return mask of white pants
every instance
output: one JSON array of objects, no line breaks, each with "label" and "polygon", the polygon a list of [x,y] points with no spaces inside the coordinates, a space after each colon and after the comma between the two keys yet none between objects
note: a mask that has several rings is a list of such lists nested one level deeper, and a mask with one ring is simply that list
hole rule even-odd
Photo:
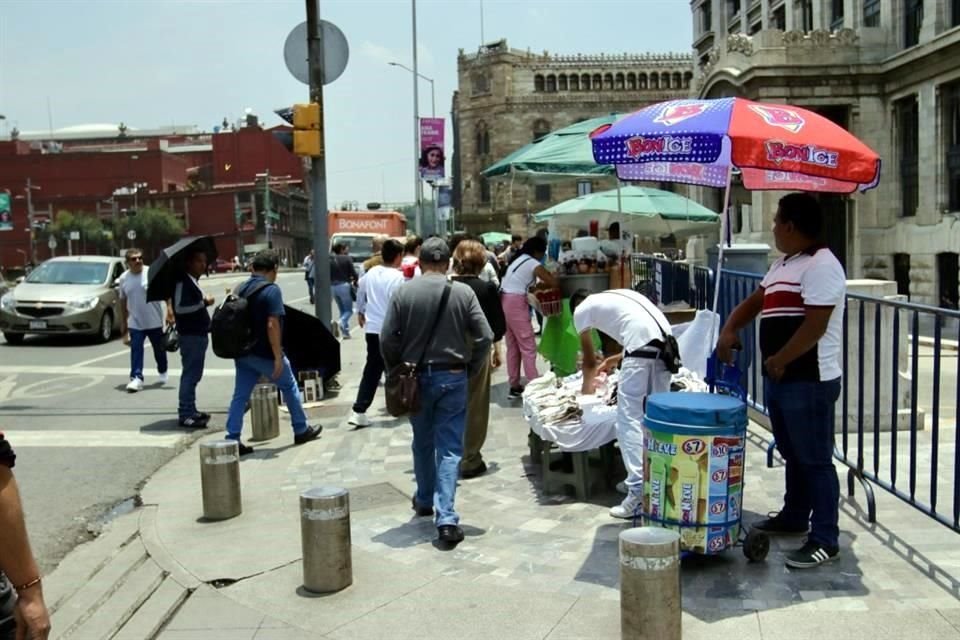
[{"label": "white pants", "polygon": [[630,496],[642,496],[644,454],[642,421],[644,413],[644,400],[648,394],[670,391],[671,375],[662,361],[642,358],[625,358],[621,367],[618,394],[617,436],[622,457],[627,473],[626,484]]}]

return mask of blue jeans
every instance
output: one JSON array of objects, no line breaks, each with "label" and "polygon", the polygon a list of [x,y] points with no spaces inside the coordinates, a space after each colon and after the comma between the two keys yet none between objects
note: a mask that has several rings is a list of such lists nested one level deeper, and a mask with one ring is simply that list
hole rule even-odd
[{"label": "blue jeans", "polygon": [[459,466],[463,453],[463,441],[465,428],[467,393],[467,375],[465,371],[431,371],[427,369],[419,378],[421,410],[410,418],[413,429],[413,440],[412,447],[417,488],[415,499],[418,506],[433,506],[436,512],[435,521],[436,526],[459,524],[459,517],[454,507],[455,492],[459,475]]},{"label": "blue jeans", "polygon": [[308,293],[310,302],[313,303],[315,299],[315,279],[308,277],[305,278],[308,288]]},{"label": "blue jeans", "polygon": [[182,362],[182,369],[179,390],[179,403],[178,414],[180,419],[184,420],[197,414],[196,399],[196,387],[202,379],[206,353],[208,346],[208,335],[180,335],[180,350]]},{"label": "blue jeans", "polygon": [[379,334],[373,333],[365,333],[367,355],[355,402],[351,409],[357,413],[365,413],[373,402],[381,377],[384,373],[385,367],[380,348]]},{"label": "blue jeans", "polygon": [[158,373],[162,374],[167,372],[168,366],[168,360],[164,342],[164,333],[162,328],[157,328],[142,330],[130,328],[131,369],[130,378],[143,380],[144,352],[145,339],[150,339],[156,361]]},{"label": "blue jeans", "polygon": [[331,288],[333,297],[336,302],[340,315],[339,324],[344,336],[349,336],[349,323],[353,313],[353,301],[351,293],[351,286],[349,282],[335,283]]},{"label": "blue jeans", "polygon": [[[235,360],[236,375],[234,391],[229,410],[226,426],[228,439],[239,440],[241,435],[245,408],[253,390],[262,375],[272,379],[274,366],[273,359],[250,355]],[[290,414],[294,433],[299,434],[307,431],[307,421],[297,383],[288,359],[284,356],[282,374],[278,380],[273,381],[281,392]]]},{"label": "blue jeans", "polygon": [[804,527],[810,524],[809,541],[826,546],[837,546],[839,536],[838,517],[839,483],[833,461],[835,404],[840,394],[841,384],[839,379],[822,382],[798,382],[776,383],[767,378],[764,383],[765,399],[777,447],[785,462],[785,480],[786,490],[781,514],[788,526]]}]

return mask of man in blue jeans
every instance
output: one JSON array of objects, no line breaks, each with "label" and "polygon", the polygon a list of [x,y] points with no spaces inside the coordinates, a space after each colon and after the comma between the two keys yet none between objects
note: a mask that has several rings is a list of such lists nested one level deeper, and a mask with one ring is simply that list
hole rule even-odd
[{"label": "man in blue jeans", "polygon": [[413,429],[413,457],[417,489],[411,504],[418,516],[433,515],[435,506],[439,543],[450,546],[458,544],[464,536],[454,504],[465,431],[468,375],[480,370],[489,353],[493,334],[474,291],[462,282],[447,282],[446,275],[451,253],[446,242],[439,238],[429,238],[422,246],[420,256],[422,275],[400,286],[390,299],[379,337],[380,348],[388,371],[402,363],[417,363],[421,410],[410,418]]},{"label": "man in blue jeans", "polygon": [[118,293],[121,301],[120,308],[120,326],[124,344],[131,348],[131,365],[130,380],[126,388],[127,392],[134,393],[142,391],[144,383],[144,350],[146,339],[150,340],[157,367],[158,381],[162,385],[168,382],[168,360],[164,342],[164,314],[161,302],[148,302],[146,298],[147,282],[147,270],[144,266],[142,253],[139,249],[131,248],[126,251],[125,256],[128,268],[117,280]]},{"label": "man in blue jeans", "polygon": [[343,339],[350,339],[350,320],[353,314],[353,297],[352,288],[357,280],[355,268],[353,262],[348,253],[348,245],[338,242],[333,245],[330,257],[330,272],[332,296],[336,303],[340,314],[339,319],[340,331]]},{"label": "man in blue jeans", "polygon": [[185,258],[186,273],[176,285],[172,302],[173,316],[178,333],[182,367],[179,390],[179,402],[178,413],[180,426],[191,428],[205,428],[210,420],[210,414],[198,411],[196,404],[196,389],[203,376],[205,357],[209,342],[210,318],[207,308],[214,303],[214,298],[204,294],[198,283],[198,278],[207,272],[207,256],[203,250],[192,250]]},{"label": "man in blue jeans", "polygon": [[[291,417],[295,445],[303,444],[317,438],[322,430],[320,426],[312,427],[308,425],[297,383],[289,362],[282,350],[282,336],[285,311],[280,287],[275,284],[279,262],[278,254],[270,249],[257,254],[252,261],[252,276],[236,289],[237,295],[247,297],[252,319],[252,327],[256,341],[251,354],[235,360],[236,374],[234,392],[230,407],[226,426],[228,439],[240,440],[245,407],[255,386],[262,376],[271,378],[281,392]],[[253,448],[240,442],[239,449],[241,455],[247,455],[253,452]]]},{"label": "man in blue jeans", "polygon": [[785,255],[771,266],[758,289],[732,312],[720,334],[717,347],[719,358],[730,362],[731,350],[738,342],[737,333],[760,314],[760,347],[764,363],[764,398],[778,450],[785,461],[785,493],[782,511],[752,526],[775,535],[801,535],[809,532],[805,545],[786,556],[785,565],[796,569],[811,568],[838,558],[839,550],[838,506],[839,484],[833,461],[835,404],[841,389],[842,328],[846,278],[842,266],[829,249],[817,242],[823,224],[818,200],[807,194],[795,193],[781,198],[772,229],[777,249]]}]

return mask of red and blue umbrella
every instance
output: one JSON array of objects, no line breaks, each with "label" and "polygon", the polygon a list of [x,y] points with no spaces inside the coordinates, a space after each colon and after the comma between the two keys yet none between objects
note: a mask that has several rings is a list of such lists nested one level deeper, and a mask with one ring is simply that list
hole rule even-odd
[{"label": "red and blue umbrella", "polygon": [[727,188],[733,171],[739,171],[745,187],[752,190],[796,190],[841,193],[864,191],[878,185],[881,164],[878,154],[842,127],[815,112],[789,105],[761,103],[739,98],[725,98],[710,100],[676,100],[654,104],[595,130],[591,135],[594,159],[598,164],[615,165],[619,179],[634,181],[663,181]]}]

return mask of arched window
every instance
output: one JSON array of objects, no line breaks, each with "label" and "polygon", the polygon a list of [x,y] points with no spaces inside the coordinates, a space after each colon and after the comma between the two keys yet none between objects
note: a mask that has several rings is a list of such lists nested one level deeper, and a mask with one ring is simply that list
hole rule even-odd
[{"label": "arched window", "polygon": [[562,74],[558,76],[558,91],[568,91],[568,78],[566,74]]},{"label": "arched window", "polygon": [[650,75],[650,89],[659,89],[659,75],[655,72]]},{"label": "arched window", "polygon": [[625,87],[625,78],[623,73],[617,73],[615,77],[615,90],[623,90]]},{"label": "arched window", "polygon": [[591,78],[589,74],[582,74],[581,79],[581,90],[585,91],[590,90],[591,86]]},{"label": "arched window", "polygon": [[682,75],[678,72],[674,72],[672,78],[672,86],[674,89],[678,89],[682,87]]},{"label": "arched window", "polygon": [[613,74],[608,73],[604,75],[603,82],[603,86],[604,90],[613,90]]},{"label": "arched window", "polygon": [[484,72],[477,72],[472,77],[472,83],[473,95],[479,95],[489,93],[490,90],[489,85],[489,78]]},{"label": "arched window", "polygon": [[595,90],[602,90],[602,78],[601,74],[594,74],[592,77],[592,88]]},{"label": "arched window", "polygon": [[543,74],[536,74],[534,80],[534,88],[535,92],[543,92],[545,88],[545,80]]},{"label": "arched window", "polygon": [[491,146],[490,143],[490,135],[489,130],[484,130],[482,137],[482,150],[484,155],[489,155]]},{"label": "arched window", "polygon": [[533,138],[534,141],[538,140],[549,133],[551,130],[550,124],[547,120],[540,118],[535,121],[532,128]]},{"label": "arched window", "polygon": [[556,76],[552,74],[547,76],[546,81],[546,92],[551,93],[556,92],[557,88],[556,83]]},{"label": "arched window", "polygon": [[670,89],[670,74],[665,72],[661,74],[660,83],[662,89]]},{"label": "arched window", "polygon": [[479,198],[481,204],[489,204],[491,200],[491,191],[489,182],[485,176],[480,175],[478,180],[479,186]]},{"label": "arched window", "polygon": [[488,155],[490,152],[490,139],[488,127],[484,121],[479,121],[476,127],[475,142],[475,154],[478,156]]},{"label": "arched window", "polygon": [[569,87],[571,91],[578,91],[580,88],[580,78],[577,74],[572,74],[569,79]]},{"label": "arched window", "polygon": [[684,75],[683,87],[686,89],[689,89],[693,78],[693,72],[686,72]]},{"label": "arched window", "polygon": [[631,72],[627,74],[626,79],[626,88],[629,90],[636,90],[637,86],[637,81],[636,74]]},{"label": "arched window", "polygon": [[648,87],[648,77],[646,73],[639,73],[638,76],[638,89],[642,90],[646,90]]}]

